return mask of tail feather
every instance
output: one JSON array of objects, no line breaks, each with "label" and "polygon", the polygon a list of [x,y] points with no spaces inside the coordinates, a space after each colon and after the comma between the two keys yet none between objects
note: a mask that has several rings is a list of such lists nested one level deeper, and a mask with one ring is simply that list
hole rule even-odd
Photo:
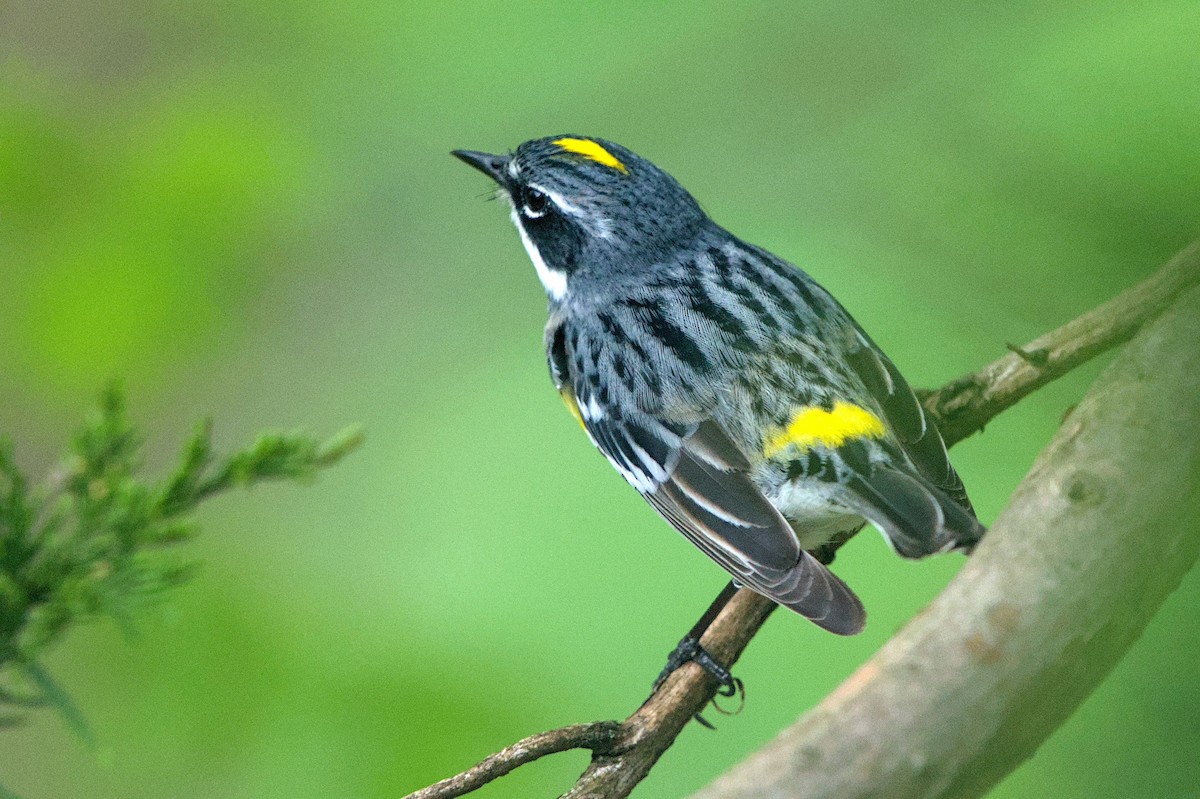
[{"label": "tail feather", "polygon": [[843,581],[809,553],[803,552],[797,564],[787,571],[773,575],[769,584],[761,583],[753,588],[779,604],[807,618],[825,630],[841,635],[855,635],[863,630],[866,620],[866,613],[860,599]]}]

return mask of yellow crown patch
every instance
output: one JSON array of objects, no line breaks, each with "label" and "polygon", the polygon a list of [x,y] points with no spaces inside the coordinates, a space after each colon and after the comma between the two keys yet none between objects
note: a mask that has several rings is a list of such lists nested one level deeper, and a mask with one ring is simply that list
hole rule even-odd
[{"label": "yellow crown patch", "polygon": [[602,165],[615,169],[623,173],[629,172],[625,165],[601,145],[592,140],[569,138],[562,138],[552,142],[565,151],[577,154]]},{"label": "yellow crown patch", "polygon": [[806,407],[796,410],[786,428],[777,431],[768,436],[763,449],[764,456],[770,458],[792,445],[805,450],[817,445],[835,448],[854,438],[881,438],[886,432],[882,421],[868,410],[844,401],[837,401],[830,412],[818,407]]}]

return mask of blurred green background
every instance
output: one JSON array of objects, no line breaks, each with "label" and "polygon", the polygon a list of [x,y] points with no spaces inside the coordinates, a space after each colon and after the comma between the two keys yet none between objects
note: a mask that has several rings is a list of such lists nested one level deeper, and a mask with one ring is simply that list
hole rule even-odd
[{"label": "blurred green background", "polygon": [[[724,582],[724,574],[660,521],[589,446],[549,385],[540,344],[545,298],[500,204],[486,202],[488,182],[447,155],[452,147],[505,150],[528,138],[568,131],[614,138],[671,170],[726,227],[799,263],[838,295],[917,385],[936,386],[1102,301],[1144,276],[1200,232],[1200,9],[1195,2],[1000,3],[554,4],[111,0],[0,0],[0,424],[29,470],[44,472],[105,380],[124,377],[133,413],[150,437],[149,466],[162,466],[197,418],[212,413],[227,448],[270,426],[330,432],[351,421],[366,424],[368,446],[308,488],[277,487],[217,500],[201,513],[200,577],[143,620],[132,641],[107,623],[75,632],[48,663],[86,712],[101,743],[91,752],[48,710],[0,736],[0,782],[26,799],[209,797],[396,797],[456,771],[521,736],[565,723],[624,716],[642,700],[666,653]],[[1200,796],[1200,581],[1193,573],[1101,689],[995,797]],[[956,556],[906,564],[870,533],[845,548],[837,568],[864,598],[872,618],[863,636],[838,639],[795,617],[776,615],[737,669],[749,686],[746,711],[709,731],[689,726],[637,795],[674,798],[702,785],[820,699],[937,593],[963,562]],[[1018,406],[955,452],[983,519],[990,521],[1099,366],[1094,364]],[[579,752],[545,760],[485,789],[482,798],[553,796],[567,787],[586,760]]]}]

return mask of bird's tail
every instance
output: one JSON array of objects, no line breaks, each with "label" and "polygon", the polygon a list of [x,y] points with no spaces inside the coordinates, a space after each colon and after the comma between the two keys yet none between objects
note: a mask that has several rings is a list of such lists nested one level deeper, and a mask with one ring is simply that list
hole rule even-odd
[{"label": "bird's tail", "polygon": [[799,562],[789,570],[771,579],[761,574],[759,583],[751,587],[785,607],[807,618],[822,628],[839,635],[853,635],[861,632],[865,625],[866,617],[865,609],[856,594],[837,576],[808,552],[802,552]]}]

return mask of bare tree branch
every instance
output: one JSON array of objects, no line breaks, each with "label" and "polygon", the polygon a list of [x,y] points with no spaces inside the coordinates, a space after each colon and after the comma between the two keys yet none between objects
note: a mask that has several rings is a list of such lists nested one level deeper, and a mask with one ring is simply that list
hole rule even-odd
[{"label": "bare tree branch", "polygon": [[1101,353],[1128,340],[1183,292],[1200,282],[1200,244],[1199,240],[1185,248],[1154,274],[1093,310],[1021,347],[1008,345],[1013,352],[976,372],[953,381],[925,397],[924,404],[937,420],[939,427],[949,446],[980,430],[986,422],[1024,397]]},{"label": "bare tree branch", "polygon": [[1200,554],[1200,290],[1193,287],[1155,324],[1148,326],[1103,374],[1040,457],[965,567],[937,599],[824,702],[693,799],[838,799],[863,796],[930,799],[980,797],[1035,750],[1104,679]]},{"label": "bare tree branch", "polygon": [[[674,672],[660,688],[623,724],[626,746],[614,753],[596,754],[573,788],[562,799],[625,798],[645,776],[687,723],[711,701],[717,687],[716,679],[694,663],[689,663]],[[744,588],[737,592],[701,639],[701,645],[721,663],[734,664],[775,606],[773,602]]]},{"label": "bare tree branch", "polygon": [[[1200,283],[1200,241],[1188,247],[1150,278],[1083,316],[1005,356],[976,373],[958,379],[926,397],[925,405],[937,419],[949,445],[967,437],[1021,398],[1104,351],[1126,341],[1184,291]],[[594,752],[592,762],[564,799],[623,799],[649,771],[695,713],[703,710],[718,688],[715,679],[693,663],[678,669],[640,709],[618,726],[613,738],[577,744]],[[744,589],[738,593],[705,633],[701,644],[721,662],[733,665],[773,609],[773,602]],[[475,781],[457,793],[415,793],[405,799],[441,799],[458,796],[539,756],[570,747],[551,748],[519,761],[507,753],[522,745],[518,743],[463,774],[439,784],[467,784],[468,774]],[[745,789],[754,775],[741,766],[727,777],[729,787],[714,786],[712,797],[758,796],[759,787]],[[870,662],[821,706],[844,701],[848,692],[872,677]],[[978,628],[977,644],[989,652],[1004,652],[993,640],[996,619]],[[803,762],[806,750],[777,744],[771,751],[781,763],[790,757]],[[910,630],[928,616],[927,612],[882,651],[902,648]],[[953,585],[962,585],[976,571],[969,565],[982,559],[978,551]],[[485,767],[499,759],[513,764],[492,774]],[[1104,482],[1092,480],[1081,492],[1103,491]],[[868,733],[876,726],[868,714],[860,732]],[[556,738],[554,732],[542,734],[558,741],[570,740],[569,734]],[[809,797],[807,782],[791,783],[792,790],[802,786]],[[979,549],[989,551],[993,532]],[[890,795],[876,785],[872,795]],[[1014,510],[1025,500],[1015,499]]]},{"label": "bare tree branch", "polygon": [[602,721],[559,728],[527,737],[489,757],[467,771],[411,794],[405,799],[454,799],[475,790],[521,766],[547,755],[574,749],[588,749],[594,752],[613,752],[622,726],[616,721]]}]

